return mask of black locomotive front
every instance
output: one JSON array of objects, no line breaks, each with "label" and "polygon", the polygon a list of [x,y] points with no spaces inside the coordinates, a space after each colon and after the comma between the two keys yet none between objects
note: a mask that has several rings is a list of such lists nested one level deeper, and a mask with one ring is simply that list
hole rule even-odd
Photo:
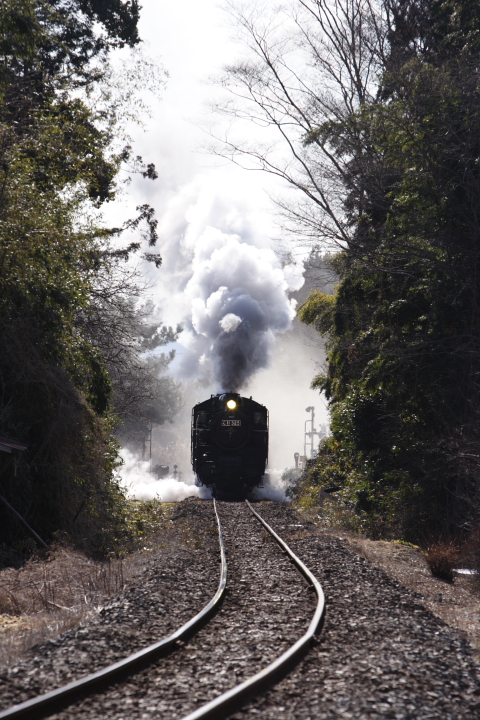
[{"label": "black locomotive front", "polygon": [[192,464],[198,483],[210,487],[215,497],[234,498],[244,497],[256,486],[260,484],[265,471],[268,455],[268,410],[262,405],[250,399],[242,397],[236,393],[224,393],[210,396],[211,398],[195,406],[192,411]]}]

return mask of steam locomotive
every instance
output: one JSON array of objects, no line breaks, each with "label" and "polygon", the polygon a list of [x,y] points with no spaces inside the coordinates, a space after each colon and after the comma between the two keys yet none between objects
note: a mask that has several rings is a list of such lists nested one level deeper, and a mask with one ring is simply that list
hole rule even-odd
[{"label": "steam locomotive", "polygon": [[197,485],[204,485],[212,489],[213,497],[227,499],[244,499],[252,489],[260,484],[264,475],[268,457],[268,411],[266,407],[252,400],[235,393],[214,394],[209,399],[194,406],[192,410],[191,443],[191,457]]}]

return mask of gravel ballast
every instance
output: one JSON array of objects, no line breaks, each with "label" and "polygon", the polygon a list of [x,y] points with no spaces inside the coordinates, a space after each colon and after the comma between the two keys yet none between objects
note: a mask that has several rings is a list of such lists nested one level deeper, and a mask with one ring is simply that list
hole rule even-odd
[{"label": "gravel ballast", "polygon": [[[351,718],[478,718],[480,711],[480,685],[477,668],[469,646],[452,630],[423,607],[415,595],[355,554],[343,541],[321,534],[289,507],[263,501],[254,507],[322,582],[327,601],[327,615],[323,633],[302,662],[276,686],[230,715],[236,719],[251,717],[284,719]],[[219,612],[193,638],[122,684],[113,685],[104,692],[76,703],[52,718],[179,718],[266,666],[305,632],[315,609],[316,597],[290,562],[243,503],[218,503],[227,549],[229,580],[227,594]],[[191,499],[178,504],[175,518],[179,534],[190,538],[189,542],[171,543],[146,562],[143,581],[102,611],[94,621],[36,649],[36,654],[18,665],[2,671],[0,697],[2,709],[107,665],[169,634],[199,610],[215,592],[219,576],[219,556],[212,503]]]}]

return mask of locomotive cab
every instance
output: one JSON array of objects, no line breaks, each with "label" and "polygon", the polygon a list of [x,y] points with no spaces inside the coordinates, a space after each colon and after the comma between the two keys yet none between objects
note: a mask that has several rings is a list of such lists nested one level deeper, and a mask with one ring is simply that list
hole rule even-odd
[{"label": "locomotive cab", "polygon": [[235,499],[246,496],[254,487],[260,483],[265,472],[268,456],[268,410],[262,405],[237,393],[220,393],[195,406],[192,411],[192,466],[197,478],[197,484],[210,487],[215,497],[219,497]]}]

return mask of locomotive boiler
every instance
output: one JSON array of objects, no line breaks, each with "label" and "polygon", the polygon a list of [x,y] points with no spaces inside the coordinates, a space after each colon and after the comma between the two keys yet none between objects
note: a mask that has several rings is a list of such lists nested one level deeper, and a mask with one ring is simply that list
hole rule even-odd
[{"label": "locomotive boiler", "polygon": [[236,393],[222,393],[213,395],[209,399],[194,406],[192,413],[191,443],[192,465],[198,485],[205,485],[211,489],[214,497],[228,499],[244,499],[252,489],[261,483],[266,468],[268,456],[268,411],[266,407],[248,398],[242,397]]}]

